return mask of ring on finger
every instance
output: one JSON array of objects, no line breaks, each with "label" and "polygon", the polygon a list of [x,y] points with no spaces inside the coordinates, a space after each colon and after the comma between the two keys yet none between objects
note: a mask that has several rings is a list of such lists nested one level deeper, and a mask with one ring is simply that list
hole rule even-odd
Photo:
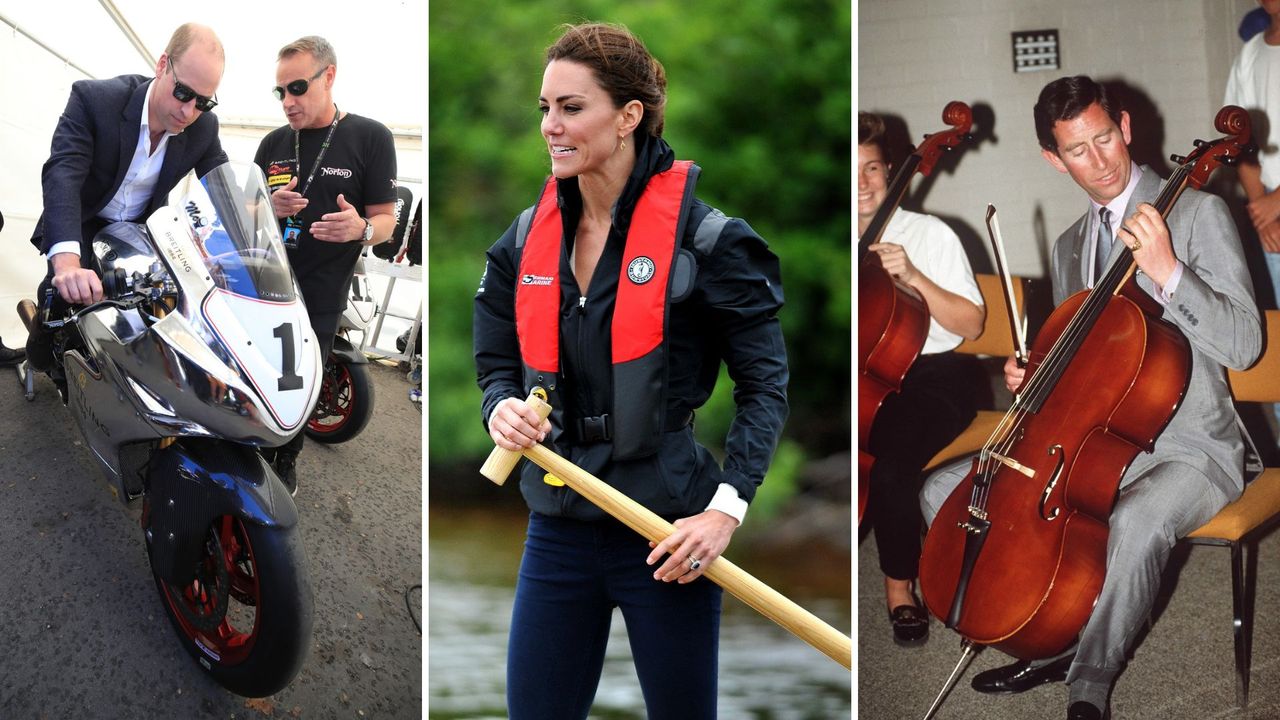
[{"label": "ring on finger", "polygon": [[694,556],[690,555],[688,558],[691,570],[698,570],[701,566],[701,561]]}]

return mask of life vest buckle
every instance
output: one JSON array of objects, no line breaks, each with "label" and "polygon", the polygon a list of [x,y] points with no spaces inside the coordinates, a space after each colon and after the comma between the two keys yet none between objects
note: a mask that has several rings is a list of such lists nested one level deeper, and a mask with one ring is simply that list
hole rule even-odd
[{"label": "life vest buckle", "polygon": [[606,442],[611,440],[613,436],[612,429],[612,421],[609,414],[603,414],[598,416],[584,417],[577,419],[578,440],[585,443],[594,442]]}]

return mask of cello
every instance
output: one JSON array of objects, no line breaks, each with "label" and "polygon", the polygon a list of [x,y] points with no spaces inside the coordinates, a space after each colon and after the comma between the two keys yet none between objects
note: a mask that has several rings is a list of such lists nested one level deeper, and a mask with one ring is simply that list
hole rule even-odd
[{"label": "cello", "polygon": [[[1066,299],[1045,322],[1032,348],[1024,380],[1009,411],[972,464],[970,472],[944,503],[925,538],[920,567],[920,586],[927,609],[966,639],[966,656],[974,644],[993,646],[1023,661],[1051,657],[1070,647],[1089,618],[1105,577],[1109,520],[1122,476],[1139,451],[1149,451],[1182,402],[1191,371],[1190,343],[1175,326],[1161,319],[1162,307],[1135,283],[1133,253],[1126,244],[1095,285]],[[1192,155],[1181,159],[1153,205],[1165,219],[1186,187],[1200,188],[1219,164],[1232,164],[1250,141],[1249,120],[1244,109],[1227,105],[1215,117],[1215,128],[1229,136],[1210,142],[1197,141]]]},{"label": "cello", "polygon": [[952,149],[971,136],[972,112],[968,104],[953,100],[945,106],[941,119],[952,129],[927,135],[922,143],[900,166],[887,188],[886,196],[859,240],[858,333],[859,350],[858,415],[859,444],[858,517],[860,523],[866,506],[869,487],[869,472],[874,459],[865,449],[876,413],[888,394],[899,391],[903,379],[925,343],[929,327],[930,316],[925,302],[915,290],[893,278],[882,266],[877,254],[869,252],[869,246],[878,242],[886,226],[903,199],[915,173],[929,176],[943,151]]}]

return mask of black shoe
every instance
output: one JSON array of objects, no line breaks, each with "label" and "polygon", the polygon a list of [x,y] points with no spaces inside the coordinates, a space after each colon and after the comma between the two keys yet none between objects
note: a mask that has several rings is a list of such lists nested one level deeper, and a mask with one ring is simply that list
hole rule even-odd
[{"label": "black shoe", "polygon": [[1001,667],[985,671],[974,676],[971,682],[973,689],[979,692],[994,694],[1012,694],[1019,693],[1046,683],[1065,681],[1073,657],[1069,656],[1035,668],[1027,661],[1020,661]]},{"label": "black shoe", "polygon": [[56,365],[53,353],[53,335],[38,325],[30,331],[26,345],[24,355],[29,360],[30,367],[40,372],[48,372]]},{"label": "black shoe", "polygon": [[913,646],[921,644],[927,639],[928,629],[928,618],[926,613],[918,606],[911,604],[905,604],[894,608],[888,615],[892,624],[895,643],[901,646]]},{"label": "black shoe", "polygon": [[276,472],[279,478],[289,492],[291,496],[296,496],[297,488],[296,460],[297,454],[278,450],[275,457],[274,466]]},{"label": "black shoe", "polygon": [[1078,701],[1071,704],[1068,710],[1068,720],[1107,720],[1110,716],[1109,712],[1105,713],[1092,704],[1086,701]]},{"label": "black shoe", "polygon": [[26,351],[23,349],[15,349],[6,347],[0,341],[0,366],[6,366],[19,364],[26,359]]}]

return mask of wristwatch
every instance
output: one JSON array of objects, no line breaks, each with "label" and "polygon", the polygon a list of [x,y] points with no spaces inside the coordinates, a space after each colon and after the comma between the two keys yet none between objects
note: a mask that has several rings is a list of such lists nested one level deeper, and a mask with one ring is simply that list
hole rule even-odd
[{"label": "wristwatch", "polygon": [[362,236],[361,243],[368,243],[372,238],[374,233],[374,229],[370,221],[366,218],[364,218],[365,226]]}]

